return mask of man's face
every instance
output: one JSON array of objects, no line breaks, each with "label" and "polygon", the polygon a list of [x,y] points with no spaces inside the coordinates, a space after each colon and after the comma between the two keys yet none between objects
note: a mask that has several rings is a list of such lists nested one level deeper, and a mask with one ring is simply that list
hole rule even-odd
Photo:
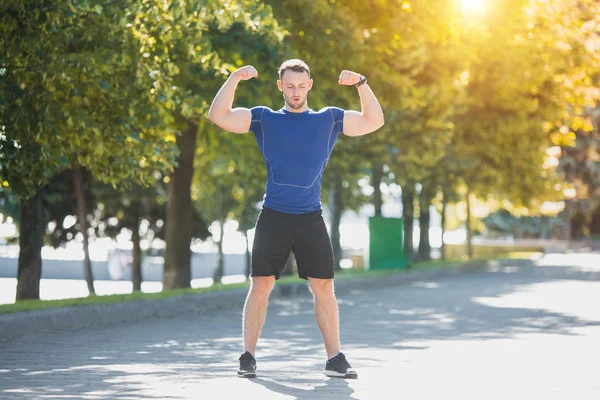
[{"label": "man's face", "polygon": [[309,77],[308,73],[304,72],[295,72],[287,69],[283,74],[282,79],[277,81],[279,90],[282,91],[285,101],[290,108],[297,110],[302,109],[306,102],[308,93],[312,86],[313,82]]}]

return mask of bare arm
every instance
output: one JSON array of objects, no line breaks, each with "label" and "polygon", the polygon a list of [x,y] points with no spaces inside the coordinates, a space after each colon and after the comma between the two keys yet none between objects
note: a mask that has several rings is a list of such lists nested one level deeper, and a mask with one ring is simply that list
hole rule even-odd
[{"label": "bare arm", "polygon": [[235,91],[240,81],[252,79],[258,75],[256,69],[251,66],[245,66],[232,73],[215,97],[211,105],[208,116],[209,120],[223,129],[235,133],[247,133],[250,128],[252,116],[250,110],[246,108],[238,108],[232,109],[234,99]]},{"label": "bare arm", "polygon": [[[344,126],[344,134],[350,136],[361,136],[372,132],[380,128],[384,125],[384,118],[382,109],[377,99],[366,82],[358,87],[358,91],[361,102],[361,112],[350,110],[345,111],[343,124]],[[361,75],[351,71],[342,71],[338,82],[343,85],[355,85],[360,81]]]}]

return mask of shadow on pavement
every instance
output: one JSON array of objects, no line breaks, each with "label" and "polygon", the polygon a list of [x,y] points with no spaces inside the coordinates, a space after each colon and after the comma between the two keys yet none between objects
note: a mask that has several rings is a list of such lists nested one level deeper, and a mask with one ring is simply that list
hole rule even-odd
[{"label": "shadow on pavement", "polygon": [[[325,383],[318,384],[309,389],[300,388],[296,387],[302,378],[293,377],[293,378],[280,379],[277,381],[258,377],[255,379],[250,379],[251,383],[263,386],[270,391],[274,393],[288,396],[292,396],[297,399],[313,399],[319,396],[327,396],[333,399],[345,399],[350,398],[354,391],[349,385],[349,380],[333,378],[326,378]],[[307,382],[309,385],[313,382]]]}]

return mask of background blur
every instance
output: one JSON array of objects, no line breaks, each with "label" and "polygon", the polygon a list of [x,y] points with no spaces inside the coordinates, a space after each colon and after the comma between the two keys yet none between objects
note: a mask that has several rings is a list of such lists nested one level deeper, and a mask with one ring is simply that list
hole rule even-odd
[{"label": "background blur", "polygon": [[254,226],[264,193],[266,173],[254,136],[227,134],[205,118],[212,99],[231,72],[247,63],[256,66],[260,77],[238,85],[235,106],[284,106],[276,84],[278,66],[287,58],[300,58],[308,62],[315,83],[308,100],[312,110],[331,105],[349,109],[361,108],[356,90],[338,85],[337,78],[343,68],[364,74],[385,111],[386,125],[373,134],[357,138],[340,136],[325,172],[322,201],[338,268],[369,268],[370,217],[398,218],[403,228],[398,240],[408,265],[433,259],[455,260],[495,256],[511,252],[556,251],[595,246],[600,235],[600,2],[593,0],[501,0],[351,1],[332,0],[234,1],[107,0],[102,3],[71,0],[32,1],[0,0],[0,304],[26,298],[58,298],[200,286],[246,280]]}]

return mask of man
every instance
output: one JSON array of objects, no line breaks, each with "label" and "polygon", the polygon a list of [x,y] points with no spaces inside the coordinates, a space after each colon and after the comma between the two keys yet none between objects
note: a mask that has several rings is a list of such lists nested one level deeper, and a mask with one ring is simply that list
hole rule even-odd
[{"label": "man", "polygon": [[221,128],[234,133],[253,132],[263,156],[268,175],[263,207],[257,222],[253,245],[251,283],[243,314],[243,329],[244,351],[240,358],[238,376],[252,378],[256,376],[256,345],[266,318],[268,297],[292,250],[296,258],[299,276],[307,280],[314,297],[316,321],[323,337],[328,360],[324,372],[328,377],[357,378],[357,373],[351,367],[340,348],[338,307],[333,285],[334,263],[332,247],[321,212],[321,185],[324,169],[328,161],[338,134],[357,136],[371,133],[385,124],[382,110],[365,77],[355,72],[344,70],[339,77],[339,85],[357,85],[362,112],[344,110],[331,106],[317,111],[308,108],[307,96],[313,85],[309,67],[301,60],[294,59],[283,62],[279,70],[278,88],[283,93],[284,107],[276,111],[266,107],[232,108],[238,82],[258,77],[255,67],[245,66],[233,72],[215,97],[209,112],[209,119]]}]

